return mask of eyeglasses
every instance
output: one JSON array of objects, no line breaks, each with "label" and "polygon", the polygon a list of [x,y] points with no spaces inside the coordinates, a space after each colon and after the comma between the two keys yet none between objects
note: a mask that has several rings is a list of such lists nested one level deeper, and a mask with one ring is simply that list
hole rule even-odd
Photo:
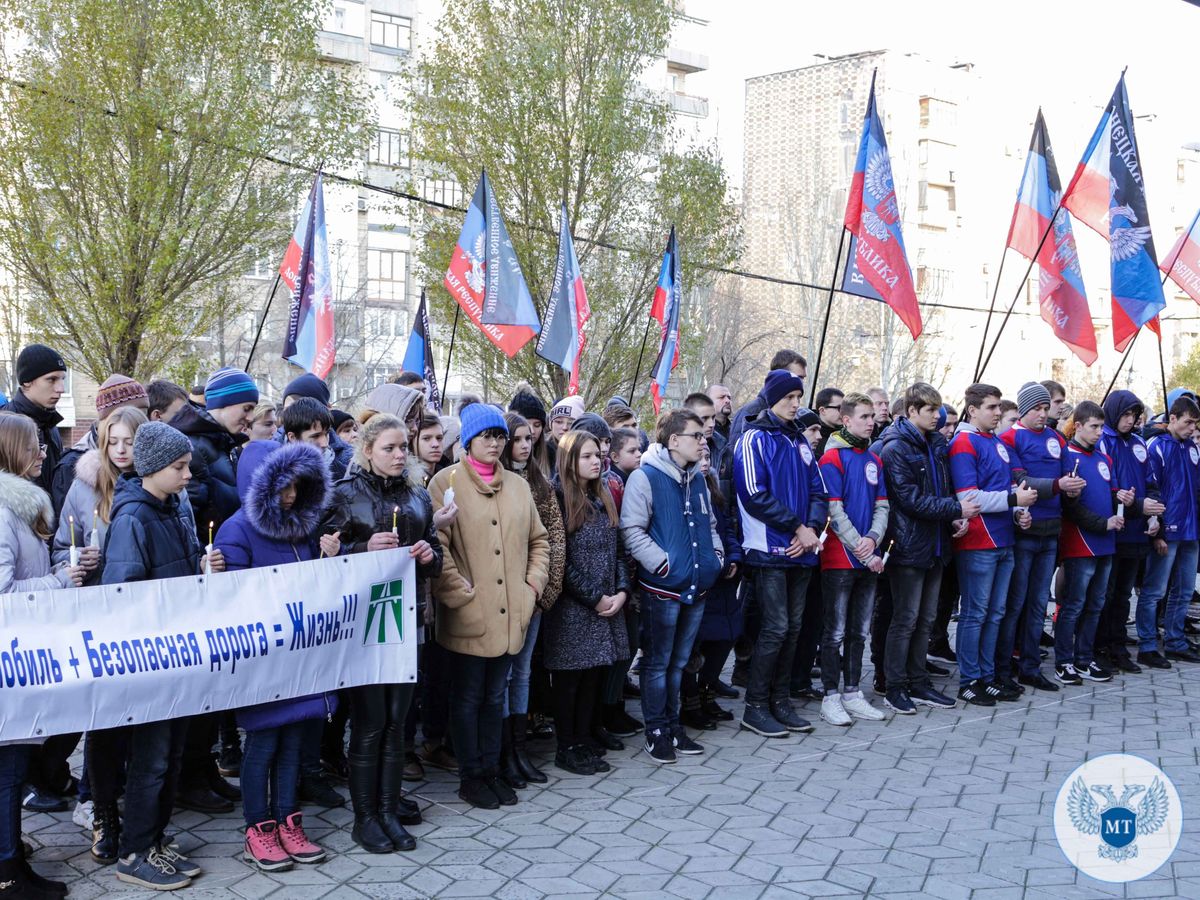
[{"label": "eyeglasses", "polygon": [[685,437],[689,437],[700,443],[706,443],[706,436],[704,431],[698,431],[688,433],[690,432],[681,433],[681,436]]},{"label": "eyeglasses", "polygon": [[823,409],[829,409],[839,411],[841,410],[841,405],[840,404],[836,405],[826,405],[819,408]]}]

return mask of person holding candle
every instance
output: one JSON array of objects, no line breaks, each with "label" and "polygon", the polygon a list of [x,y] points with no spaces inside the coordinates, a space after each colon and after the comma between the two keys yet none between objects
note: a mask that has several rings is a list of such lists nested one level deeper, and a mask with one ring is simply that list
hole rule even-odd
[{"label": "person holding candle", "polygon": [[[191,478],[192,445],[186,436],[163,422],[150,422],[138,428],[133,445],[134,472],[122,476],[116,488],[103,555],[103,585],[197,575],[203,564],[216,573],[224,570],[224,560],[219,550],[203,555],[191,511],[180,499]],[[86,763],[91,777],[98,819],[105,808],[113,818],[120,787],[117,774],[127,741],[128,750],[123,821],[117,849],[117,878],[124,882],[164,891],[187,886],[202,870],[164,839],[175,798],[188,719],[173,719],[89,732]]]},{"label": "person holding candle", "polygon": [[[45,452],[40,443],[37,425],[26,416],[0,413],[0,594],[54,590],[81,585],[86,574],[82,566],[71,567],[62,563],[53,567],[47,547],[53,519],[50,497],[36,482],[42,470]],[[21,836],[21,788],[37,743],[4,743],[0,745],[0,885],[9,884],[9,889],[0,888],[0,896],[44,898],[66,894],[65,886],[35,874],[25,859]]]},{"label": "person holding candle", "polygon": [[[439,574],[443,557],[437,534],[434,511],[427,491],[411,479],[407,464],[409,437],[402,422],[394,416],[379,413],[364,424],[355,458],[345,477],[335,484],[333,504],[323,520],[321,532],[339,537],[341,552],[353,553],[394,550],[404,546],[417,563],[417,597],[422,597],[424,581]],[[368,685],[351,689],[351,728],[348,760],[350,792],[354,811],[353,840],[370,853],[414,850],[416,842],[403,826],[421,822],[418,804],[401,796],[404,761],[404,724],[415,687],[413,683]],[[418,608],[418,622],[424,611]]]},{"label": "person holding candle", "polygon": [[439,508],[451,488],[459,515],[439,528],[439,539],[446,550],[443,570],[433,590],[438,603],[435,619],[436,640],[451,653],[451,730],[461,769],[460,798],[475,807],[492,809],[517,803],[516,793],[498,777],[504,703],[512,655],[521,652],[535,607],[548,582],[549,542],[530,488],[522,477],[499,466],[500,454],[509,436],[508,427],[499,410],[479,402],[461,410],[461,440],[467,456],[460,462],[437,474],[429,485],[434,506]]}]

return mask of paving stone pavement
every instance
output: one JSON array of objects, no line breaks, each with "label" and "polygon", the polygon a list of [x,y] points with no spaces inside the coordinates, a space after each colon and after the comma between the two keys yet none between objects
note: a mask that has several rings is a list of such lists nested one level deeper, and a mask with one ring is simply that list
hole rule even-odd
[{"label": "paving stone pavement", "polygon": [[[609,755],[612,772],[589,778],[559,772],[540,754],[551,782],[522,791],[520,805],[491,812],[469,808],[456,797],[456,779],[437,771],[411,791],[424,808],[425,824],[413,828],[419,847],[409,854],[369,855],[350,841],[351,810],[305,809],[308,834],[332,852],[324,864],[271,875],[255,872],[241,859],[240,812],[214,817],[180,810],[172,820],[182,849],[203,865],[206,873],[179,897],[404,898],[482,896],[518,900],[546,897],[701,898],[867,897],[996,900],[1003,898],[1200,897],[1200,839],[1188,816],[1200,811],[1200,749],[1194,717],[1200,712],[1200,666],[1177,667],[1050,694],[1040,692],[992,710],[962,707],[837,729],[819,721],[816,702],[799,707],[818,727],[809,735],[774,741],[736,730],[733,722],[698,736],[709,752],[661,767],[633,748]],[[1172,858],[1152,876],[1126,885],[1103,883],[1076,872],[1059,850],[1053,831],[1053,802],[1066,776],[1086,758],[1112,752],[1138,753],[1171,775],[1184,805],[1184,833]],[[90,860],[87,838],[67,814],[25,815],[24,828],[37,849],[33,862],[43,873],[69,880],[72,898],[109,896],[133,890]],[[724,702],[740,714],[740,702]]]}]

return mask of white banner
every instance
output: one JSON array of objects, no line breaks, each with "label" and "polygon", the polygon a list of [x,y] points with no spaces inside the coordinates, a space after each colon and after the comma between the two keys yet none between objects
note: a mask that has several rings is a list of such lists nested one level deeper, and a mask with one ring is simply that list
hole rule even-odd
[{"label": "white banner", "polygon": [[229,709],[359,685],[416,681],[417,661],[415,563],[405,548],[211,575],[0,596],[0,742],[127,725]]}]

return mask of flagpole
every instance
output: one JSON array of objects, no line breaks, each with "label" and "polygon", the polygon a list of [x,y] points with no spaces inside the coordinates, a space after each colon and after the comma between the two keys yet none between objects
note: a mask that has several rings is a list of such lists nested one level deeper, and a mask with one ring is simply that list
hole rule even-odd
[{"label": "flagpole", "polygon": [[277,271],[271,290],[268,296],[267,301],[248,355],[244,370],[248,375],[252,360],[256,351],[273,299],[275,293],[281,280],[281,272]]},{"label": "flagpole", "polygon": [[641,366],[643,361],[645,348],[649,332],[651,318],[647,316],[647,321],[637,363],[628,401],[631,409],[633,408],[633,397],[636,390],[636,386],[640,373]]},{"label": "flagpole", "polygon": [[835,268],[829,290],[817,357],[815,362],[813,378],[810,382],[810,389],[814,392],[819,390],[819,376],[823,351],[827,333],[833,299],[837,284],[837,276],[841,261],[847,229],[843,226],[839,240],[837,252],[835,259]]},{"label": "flagpole", "polygon": [[1047,239],[1054,229],[1054,225],[1058,215],[1063,209],[1062,201],[1060,201],[1029,262],[1026,270],[1019,282],[1019,286],[1000,324],[994,341],[987,355],[975,376],[976,383],[982,378],[1002,335],[1004,329],[1012,314],[1017,302],[1040,253]]},{"label": "flagpole", "polygon": [[977,383],[981,376],[980,367],[990,328],[990,322],[993,315],[994,307],[1002,277],[1003,270],[1009,247],[1006,243],[999,265],[983,334],[972,381]]},{"label": "flagpole", "polygon": [[453,322],[450,343],[448,351],[443,381],[441,385],[442,399],[443,408],[447,406],[448,396],[448,382],[452,356],[454,347],[457,327],[461,313],[461,306],[456,300],[455,304],[456,312]]}]

